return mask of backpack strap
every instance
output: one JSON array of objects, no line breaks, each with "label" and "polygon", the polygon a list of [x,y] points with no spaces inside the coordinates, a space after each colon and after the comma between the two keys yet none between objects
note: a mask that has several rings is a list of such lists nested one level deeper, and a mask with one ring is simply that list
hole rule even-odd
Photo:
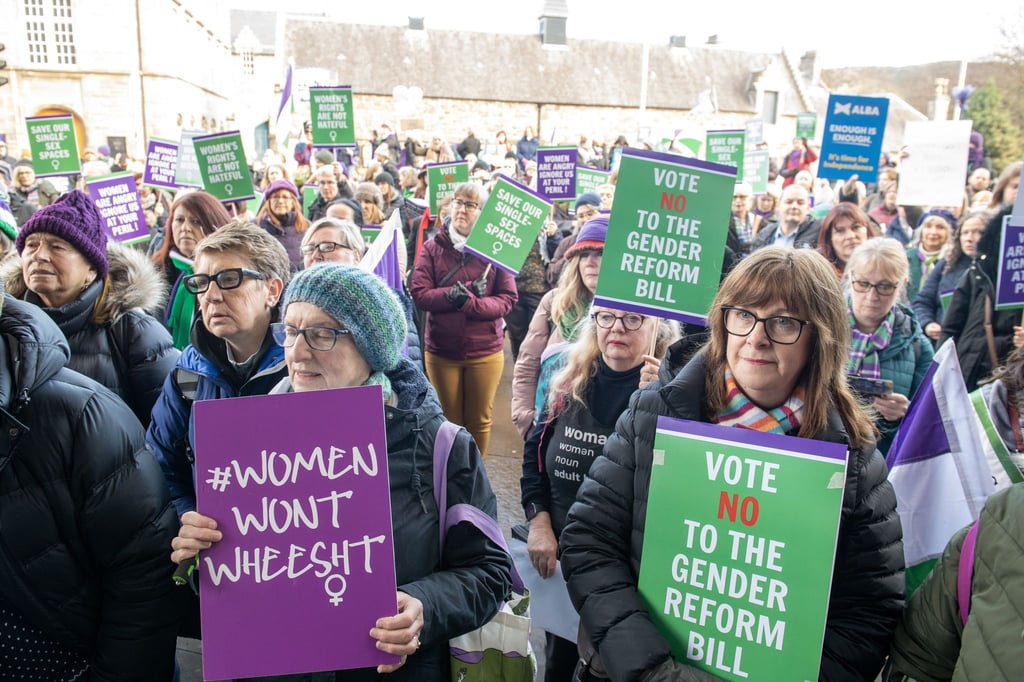
[{"label": "backpack strap", "polygon": [[[511,556],[507,543],[496,520],[483,511],[469,504],[458,504],[447,510],[447,465],[451,450],[461,427],[446,420],[439,428],[435,437],[433,478],[434,482],[434,494],[438,509],[439,523],[439,556],[443,555],[444,543],[448,529],[463,521],[471,523],[479,529],[485,536]],[[522,594],[524,590],[524,584],[513,563],[511,569],[513,589]]]},{"label": "backpack strap", "polygon": [[433,470],[434,494],[439,516],[439,556],[442,552],[446,533],[447,501],[447,466],[450,453],[459,431],[459,426],[446,420],[440,426],[435,437],[433,459]]},{"label": "backpack strap", "polygon": [[977,520],[971,527],[964,540],[961,550],[958,569],[957,588],[957,596],[962,626],[967,624],[970,608],[975,550],[979,522]]}]

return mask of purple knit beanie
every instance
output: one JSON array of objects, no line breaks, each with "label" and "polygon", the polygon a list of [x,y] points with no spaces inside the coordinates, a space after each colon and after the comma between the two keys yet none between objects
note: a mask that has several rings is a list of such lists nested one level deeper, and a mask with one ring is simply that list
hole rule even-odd
[{"label": "purple knit beanie", "polygon": [[96,270],[98,278],[104,278],[108,270],[108,264],[106,256],[107,236],[103,228],[104,221],[91,198],[83,192],[77,189],[64,194],[51,204],[36,211],[20,230],[15,244],[19,255],[24,251],[26,238],[31,234],[37,232],[48,233],[63,239],[75,247]]}]

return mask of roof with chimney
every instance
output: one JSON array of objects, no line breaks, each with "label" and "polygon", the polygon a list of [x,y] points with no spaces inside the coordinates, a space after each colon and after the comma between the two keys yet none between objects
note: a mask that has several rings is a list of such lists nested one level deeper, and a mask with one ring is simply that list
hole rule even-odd
[{"label": "roof with chimney", "polygon": [[[288,16],[285,27],[286,59],[294,59],[295,68],[322,69],[361,93],[390,96],[393,86],[415,79],[426,97],[502,101],[529,101],[584,106],[636,107],[639,101],[644,46],[637,43],[588,40],[565,40],[558,7],[546,7],[540,24],[555,36],[554,44],[543,35],[517,35],[343,23]],[[670,44],[649,47],[648,108],[691,109],[702,92],[713,89],[720,111],[755,114],[755,82],[769,76],[774,90],[779,90],[784,107],[780,115],[791,116],[809,108],[795,65],[779,53],[752,52],[709,44],[690,46],[676,36]]]}]

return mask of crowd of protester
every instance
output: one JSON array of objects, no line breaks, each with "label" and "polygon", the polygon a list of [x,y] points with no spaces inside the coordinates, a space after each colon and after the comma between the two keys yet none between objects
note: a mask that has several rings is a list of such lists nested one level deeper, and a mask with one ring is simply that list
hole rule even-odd
[{"label": "crowd of protester", "polygon": [[[1001,232],[1020,188],[1022,161],[1000,169],[973,167],[956,206],[901,206],[898,162],[885,155],[877,182],[815,180],[815,144],[798,137],[761,194],[737,182],[731,201],[722,279],[704,328],[594,304],[624,136],[608,147],[580,136],[578,163],[610,171],[608,183],[569,202],[556,202],[518,278],[463,249],[498,176],[535,186],[538,137],[532,127],[481,142],[472,131],[454,145],[438,136],[400,138],[388,123],[376,130],[367,155],[317,150],[305,138],[286,156],[271,150],[251,166],[259,203],[223,203],[201,190],[139,189],[152,240],[139,249],[107,238],[99,212],[77,177],[65,183],[35,178],[30,159],[18,160],[0,179],[2,262],[0,412],[6,435],[0,452],[1,630],[21,628],[34,645],[29,652],[0,652],[0,670],[23,664],[31,679],[172,679],[176,635],[199,636],[196,595],[170,587],[174,568],[222,539],[217,520],[196,510],[194,401],[370,385],[383,386],[398,584],[398,614],[383,614],[370,636],[402,662],[376,669],[288,680],[447,679],[447,639],[489,621],[509,593],[511,565],[503,550],[468,523],[448,533],[443,552],[423,538],[438,536],[438,511],[423,503],[434,478],[428,454],[445,419],[465,427],[455,444],[448,476],[449,499],[495,517],[498,504],[484,468],[494,420],[511,419],[523,439],[522,492],[530,561],[544,579],[561,570],[581,621],[579,642],[547,636],[545,680],[717,680],[675,659],[637,592],[654,434],[659,415],[846,444],[850,451],[821,662],[821,680],[873,680],[890,656],[889,679],[949,679],[954,667],[988,652],[982,669],[1020,670],[1012,636],[987,636],[981,618],[1019,634],[1023,618],[993,595],[1003,576],[994,562],[979,572],[975,623],[956,626],[948,600],[964,535],[955,536],[935,573],[905,610],[901,527],[884,457],[940,344],[954,339],[968,392],[982,391],[1011,450],[1021,451],[1019,409],[1024,330],[1019,312],[994,305]],[[998,554],[1000,537],[1024,538],[1016,489],[993,503],[979,531],[979,554]],[[356,267],[368,252],[363,228],[395,227],[400,285]],[[467,160],[471,176],[430,214],[424,163]],[[493,414],[509,343],[512,353],[511,415]],[[88,152],[82,177],[107,162]],[[136,162],[124,157],[114,165],[142,176]],[[305,184],[316,184],[314,199],[303,201]]]}]

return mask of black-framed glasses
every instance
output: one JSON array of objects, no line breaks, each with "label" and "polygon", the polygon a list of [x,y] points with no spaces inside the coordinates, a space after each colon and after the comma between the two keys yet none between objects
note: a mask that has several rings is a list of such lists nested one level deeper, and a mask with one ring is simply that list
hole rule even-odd
[{"label": "black-framed glasses", "polygon": [[276,343],[285,348],[290,348],[294,346],[300,336],[304,337],[307,345],[311,350],[324,352],[332,350],[335,346],[339,336],[351,334],[351,330],[317,326],[312,326],[304,328],[299,328],[289,324],[278,322],[270,325],[273,337]]},{"label": "black-framed glasses", "polygon": [[326,241],[315,244],[309,244],[301,246],[300,250],[303,255],[309,255],[317,251],[321,253],[329,253],[339,248],[349,250],[353,250],[352,247],[346,244]]},{"label": "black-framed glasses", "polygon": [[263,274],[246,268],[228,268],[220,271],[213,275],[195,274],[185,277],[183,282],[186,290],[193,294],[205,293],[209,288],[212,281],[222,290],[228,290],[240,287],[246,278],[262,280],[267,279]]},{"label": "black-framed glasses", "polygon": [[851,280],[851,285],[854,290],[860,293],[868,293],[873,287],[880,297],[890,296],[898,289],[898,284],[885,281],[874,283],[864,280]]},{"label": "black-framed glasses", "polygon": [[803,328],[810,322],[789,316],[772,316],[765,318],[759,317],[752,312],[738,307],[722,307],[726,331],[731,335],[745,337],[751,334],[758,322],[763,323],[766,335],[772,342],[784,345],[790,345],[799,341]]},{"label": "black-framed glasses", "polygon": [[610,329],[614,326],[616,321],[621,321],[624,328],[628,331],[635,331],[641,328],[646,318],[645,316],[633,313],[628,313],[620,316],[609,312],[600,312],[590,315],[597,326],[606,329]]},{"label": "black-framed glasses", "polygon": [[468,211],[474,211],[480,208],[480,204],[475,202],[463,200],[458,198],[454,198],[451,202],[453,209],[457,209],[460,207],[464,208]]}]

